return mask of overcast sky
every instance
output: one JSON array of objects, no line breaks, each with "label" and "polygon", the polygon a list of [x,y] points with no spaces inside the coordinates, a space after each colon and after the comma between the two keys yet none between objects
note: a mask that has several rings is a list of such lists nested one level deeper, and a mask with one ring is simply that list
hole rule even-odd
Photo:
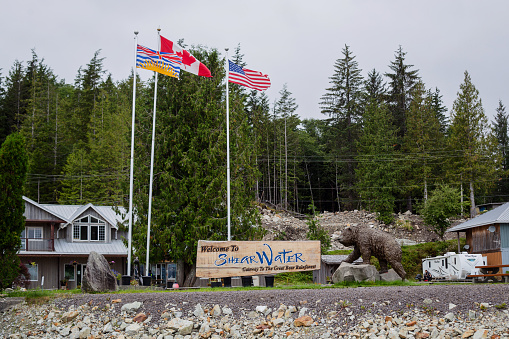
[{"label": "overcast sky", "polygon": [[[485,111],[491,121],[500,98],[505,105],[509,104],[508,80],[509,42],[509,0],[473,1],[469,0],[385,1],[378,0],[326,1],[277,0],[235,1],[210,0],[194,1],[120,1],[0,0],[1,16],[0,22],[2,47],[0,55],[1,74],[5,77],[15,60],[26,61],[31,59],[31,48],[38,54],[59,78],[72,83],[80,66],[85,66],[99,48],[104,59],[104,67],[117,81],[128,77],[134,62],[134,30],[139,31],[139,43],[153,49],[157,48],[157,28],[161,27],[161,35],[175,41],[183,37],[187,44],[217,48],[222,54],[227,46],[231,51],[240,43],[247,67],[268,74],[273,84],[267,92],[272,104],[285,83],[299,106],[297,113],[301,118],[324,118],[318,104],[329,83],[335,61],[343,56],[341,52],[346,43],[355,56],[364,77],[373,67],[382,74],[389,71],[389,66],[400,44],[406,54],[406,63],[414,65],[427,88],[439,88],[449,112],[467,70],[480,93]],[[137,71],[146,80],[152,73],[144,70]]]}]

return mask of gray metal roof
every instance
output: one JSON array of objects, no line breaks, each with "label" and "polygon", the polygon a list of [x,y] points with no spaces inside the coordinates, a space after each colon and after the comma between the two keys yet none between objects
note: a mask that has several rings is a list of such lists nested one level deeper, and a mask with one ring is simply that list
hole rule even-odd
[{"label": "gray metal roof", "polygon": [[[53,254],[72,254],[77,255],[84,254],[88,255],[91,251],[95,251],[104,255],[123,255],[127,256],[127,247],[123,244],[122,240],[114,240],[109,243],[79,242],[68,242],[64,239],[55,239],[55,252],[50,252]],[[30,254],[34,253],[33,251],[29,251]],[[45,252],[46,255],[48,252]]]},{"label": "gray metal roof", "polygon": [[457,232],[476,227],[494,224],[509,223],[509,203],[504,203],[504,204],[496,208],[478,216],[463,223],[457,225],[447,230],[447,232]]},{"label": "gray metal roof", "polygon": [[[321,261],[325,263],[331,265],[340,264],[349,256],[347,255],[322,255],[321,257]],[[355,263],[362,263],[362,259],[360,258],[358,258],[358,259],[353,262]]]},{"label": "gray metal roof", "polygon": [[122,214],[126,214],[125,208],[121,207],[118,207],[120,214],[116,214],[114,206],[96,206],[91,204],[83,205],[68,205],[46,204],[38,204],[32,201],[30,202],[44,209],[50,213],[54,214],[58,216],[62,216],[63,220],[67,221],[67,224],[61,225],[62,228],[73,222],[77,218],[85,211],[89,208],[93,209],[100,215],[109,223],[116,229],[118,229],[117,223],[125,221],[128,218],[122,218]]},{"label": "gray metal roof", "polygon": [[36,256],[38,255],[45,256],[52,255],[50,256],[69,255],[89,255],[91,251],[95,251],[104,255],[127,256],[127,249],[121,240],[114,240],[110,243],[78,242],[68,242],[64,239],[55,239],[54,241],[55,251],[28,251],[20,250],[17,254],[22,255]]}]

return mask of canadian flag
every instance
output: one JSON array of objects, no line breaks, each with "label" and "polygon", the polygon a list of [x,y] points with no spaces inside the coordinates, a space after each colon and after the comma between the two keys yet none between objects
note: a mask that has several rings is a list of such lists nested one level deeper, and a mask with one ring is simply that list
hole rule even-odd
[{"label": "canadian flag", "polygon": [[186,50],[182,49],[178,44],[175,44],[171,41],[167,39],[160,35],[161,41],[161,52],[174,53],[182,57],[182,65],[181,69],[199,76],[212,77],[210,71],[204,64],[199,61],[191,54]]}]

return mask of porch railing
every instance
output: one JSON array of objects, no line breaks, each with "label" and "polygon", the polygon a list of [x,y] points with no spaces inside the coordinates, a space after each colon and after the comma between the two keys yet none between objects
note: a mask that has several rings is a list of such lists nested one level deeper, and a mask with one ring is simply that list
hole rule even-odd
[{"label": "porch railing", "polygon": [[41,239],[25,238],[21,238],[21,251],[54,251],[54,239],[43,238]]}]

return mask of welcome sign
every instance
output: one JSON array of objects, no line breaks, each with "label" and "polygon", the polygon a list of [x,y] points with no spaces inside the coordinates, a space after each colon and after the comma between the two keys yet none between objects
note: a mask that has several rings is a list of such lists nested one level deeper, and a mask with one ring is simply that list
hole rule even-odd
[{"label": "welcome sign", "polygon": [[320,269],[320,241],[205,241],[199,240],[198,245],[196,268],[196,277],[215,278],[239,276],[245,276],[316,270]]}]

